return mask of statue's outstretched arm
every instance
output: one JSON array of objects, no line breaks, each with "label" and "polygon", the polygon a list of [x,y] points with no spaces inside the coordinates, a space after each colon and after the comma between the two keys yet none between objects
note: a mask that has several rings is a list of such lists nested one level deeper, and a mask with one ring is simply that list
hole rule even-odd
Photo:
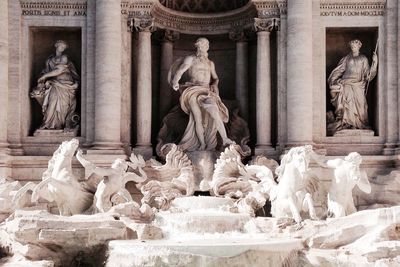
[{"label": "statue's outstretched arm", "polygon": [[69,66],[62,64],[58,64],[55,69],[41,76],[38,80],[38,82],[43,82],[47,79],[52,77],[56,77],[60,75],[66,71],[68,67]]},{"label": "statue's outstretched arm", "polygon": [[[373,57],[372,64],[368,71],[367,77],[365,78],[369,81],[372,81],[375,77],[377,73],[378,58],[375,52],[373,55]],[[366,63],[369,68],[367,60],[367,63]]]},{"label": "statue's outstretched arm", "polygon": [[94,164],[83,157],[83,153],[82,150],[79,149],[76,155],[77,160],[80,162],[85,169],[85,171],[88,175],[87,174],[87,178],[91,175],[89,174],[95,173],[96,175],[104,177],[104,176],[108,176],[114,174],[114,171],[111,169],[102,168],[98,167]]},{"label": "statue's outstretched arm", "polygon": [[186,57],[183,62],[179,67],[173,76],[174,76],[173,80],[172,81],[173,89],[177,91],[178,89],[179,91],[179,82],[183,74],[191,67],[193,60],[194,59],[190,56],[188,57]]}]

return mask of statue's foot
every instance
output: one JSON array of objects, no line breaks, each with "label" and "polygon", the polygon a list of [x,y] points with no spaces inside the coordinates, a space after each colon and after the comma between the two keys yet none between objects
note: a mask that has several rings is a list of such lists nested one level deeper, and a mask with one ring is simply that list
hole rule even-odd
[{"label": "statue's foot", "polygon": [[232,144],[236,144],[236,142],[228,138],[225,138],[223,141],[223,146],[228,146]]}]

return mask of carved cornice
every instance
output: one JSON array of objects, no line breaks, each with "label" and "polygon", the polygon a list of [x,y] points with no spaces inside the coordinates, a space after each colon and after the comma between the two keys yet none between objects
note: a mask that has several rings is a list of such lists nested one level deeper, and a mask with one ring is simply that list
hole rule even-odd
[{"label": "carved cornice", "polygon": [[273,0],[275,1],[268,0],[270,1],[262,0],[251,0],[252,4],[254,5],[257,10],[258,18],[265,18],[280,17],[280,15],[285,14],[286,14],[286,0]]},{"label": "carved cornice", "polygon": [[157,28],[166,29],[191,34],[205,34],[209,33],[216,34],[222,34],[229,33],[233,27],[240,27],[247,28],[251,27],[253,18],[257,15],[256,11],[251,3],[249,3],[241,8],[229,12],[209,14],[190,14],[169,9],[160,4],[155,5],[152,11],[152,15],[155,19],[155,24]]},{"label": "carved cornice", "polygon": [[87,2],[86,0],[64,1],[38,1],[20,0],[20,4],[22,9],[26,9],[47,10],[86,10],[87,8]]},{"label": "carved cornice", "polygon": [[85,17],[87,12],[87,0],[59,1],[45,1],[35,0],[37,1],[29,0],[20,0],[21,12],[21,16],[25,17],[49,16],[55,17],[59,16],[66,17]]},{"label": "carved cornice", "polygon": [[154,27],[161,29],[170,30],[182,33],[193,34],[228,34],[235,28],[252,29],[255,17],[266,19],[269,18],[277,18],[286,13],[286,0],[250,0],[245,6],[227,12],[219,13],[196,14],[178,11],[170,9],[164,6],[158,0],[130,1],[123,1],[121,4],[121,13],[129,18],[137,18],[150,17],[154,18]]},{"label": "carved cornice", "polygon": [[322,0],[320,6],[320,12],[321,16],[379,16],[383,16],[385,10],[386,2],[385,0],[365,1],[358,0],[358,1],[353,0],[341,1],[326,0]]},{"label": "carved cornice", "polygon": [[270,32],[274,30],[278,30],[280,25],[280,21],[279,18],[272,18],[266,19],[254,18],[254,30],[257,32],[262,31],[266,31]]}]

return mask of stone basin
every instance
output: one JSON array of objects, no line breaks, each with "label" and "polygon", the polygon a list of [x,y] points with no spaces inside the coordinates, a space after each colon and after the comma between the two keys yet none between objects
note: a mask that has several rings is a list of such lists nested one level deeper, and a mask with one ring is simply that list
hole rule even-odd
[{"label": "stone basin", "polygon": [[201,234],[206,233],[245,232],[245,226],[251,218],[250,215],[230,212],[229,210],[234,204],[233,200],[226,198],[199,196],[194,196],[192,197],[188,197],[178,198],[173,201],[171,210],[166,211],[162,211],[156,214],[156,218],[155,223],[158,227],[162,228],[164,233],[170,238],[174,236],[187,235],[194,233]]},{"label": "stone basin", "polygon": [[263,236],[255,237],[248,236],[241,238],[230,237],[218,238],[208,238],[177,241],[169,240],[155,240],[143,242],[135,240],[117,240],[109,242],[108,249],[108,258],[106,262],[106,266],[117,266],[121,267],[130,266],[213,266],[219,267],[226,266],[251,266],[255,267],[268,266],[297,266],[295,265],[286,265],[297,261],[297,252],[303,248],[302,240],[296,239],[269,239]]},{"label": "stone basin", "polygon": [[191,196],[189,197],[183,197],[174,199],[172,203],[172,207],[173,207],[186,210],[193,210],[195,211],[209,209],[217,209],[215,210],[221,209],[225,207],[232,207],[234,203],[232,199],[226,198],[207,196]]}]

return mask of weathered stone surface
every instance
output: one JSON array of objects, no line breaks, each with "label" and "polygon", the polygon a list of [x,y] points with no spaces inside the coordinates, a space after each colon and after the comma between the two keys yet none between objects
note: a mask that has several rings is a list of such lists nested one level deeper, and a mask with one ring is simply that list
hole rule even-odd
[{"label": "weathered stone surface", "polygon": [[209,266],[215,267],[228,266],[252,266],[256,267],[267,266],[298,266],[298,257],[294,257],[298,250],[302,248],[302,244],[300,240],[283,240],[247,239],[243,240],[239,243],[235,243],[235,239],[223,238],[218,239],[185,240],[181,241],[146,241],[145,243],[137,241],[112,241],[109,245],[109,255],[105,266],[117,266],[121,267],[130,266]]},{"label": "weathered stone surface", "polygon": [[127,239],[127,231],[124,223],[107,214],[83,215],[77,215],[69,217],[59,216],[51,214],[45,211],[23,211],[17,210],[15,214],[6,220],[0,231],[0,242],[3,249],[7,248],[9,254],[14,255],[19,255],[31,260],[50,260],[54,262],[56,266],[68,264],[79,251],[83,251],[89,254],[99,254],[103,246],[108,240],[117,239]]},{"label": "weathered stone surface", "polygon": [[357,199],[358,205],[365,208],[370,207],[368,208],[388,207],[396,205],[400,205],[400,171],[393,171],[388,175],[380,175],[375,178],[370,180],[371,188],[371,192],[369,195],[358,192]]}]

